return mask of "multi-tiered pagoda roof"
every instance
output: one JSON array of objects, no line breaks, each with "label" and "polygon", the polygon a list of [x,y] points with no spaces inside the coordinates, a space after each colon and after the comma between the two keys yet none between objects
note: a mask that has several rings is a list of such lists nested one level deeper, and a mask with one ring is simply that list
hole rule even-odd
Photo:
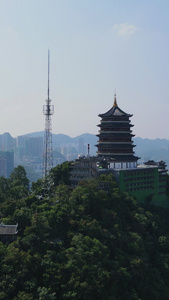
[{"label": "multi-tiered pagoda roof", "polygon": [[135,147],[132,140],[133,136],[131,128],[133,127],[130,120],[131,114],[126,113],[118,107],[116,99],[116,94],[114,97],[114,103],[112,108],[103,114],[99,114],[99,117],[101,117],[101,123],[97,126],[101,129],[99,129],[99,133],[97,136],[99,137],[98,144],[96,145],[98,149],[97,154],[99,157],[101,156],[121,163],[126,162],[126,163],[130,162],[134,162],[136,163],[139,158],[134,155],[133,147]]}]

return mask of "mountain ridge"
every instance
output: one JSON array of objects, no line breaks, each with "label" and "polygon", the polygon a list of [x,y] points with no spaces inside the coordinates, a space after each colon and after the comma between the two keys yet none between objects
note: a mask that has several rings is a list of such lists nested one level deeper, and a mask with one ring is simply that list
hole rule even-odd
[{"label": "mountain ridge", "polygon": [[[157,161],[164,160],[169,167],[169,139],[164,139],[159,138],[153,139],[137,137],[133,137],[133,142],[136,147],[134,148],[135,154],[136,155],[140,158],[138,162],[138,163],[142,163],[148,160],[153,160]],[[58,134],[52,133],[52,138],[53,148],[72,146],[76,145],[76,149],[80,144],[86,145],[85,146],[87,150],[87,144],[90,144],[90,154],[92,155],[96,155],[97,148],[94,146],[96,145],[98,141],[98,137],[96,135],[89,133],[84,133],[75,137],[71,137],[68,135],[60,133]],[[38,132],[34,132],[23,135],[21,136],[38,137],[43,137],[44,135],[44,131],[40,131]],[[4,133],[6,136],[6,134],[11,135],[8,133]]]},{"label": "mountain ridge", "polygon": [[[169,139],[159,139],[161,138],[152,139],[137,137],[133,137],[133,143],[137,146],[134,148],[135,154],[139,157],[140,157],[139,163],[142,163],[148,160],[153,160],[157,161],[164,160],[167,164],[169,167]],[[95,145],[97,144],[98,138],[96,135],[89,133],[84,133],[75,137],[71,137],[67,135],[63,134],[56,134],[52,133],[53,139],[53,146],[55,147],[64,146],[67,144],[78,144],[81,138],[85,145],[90,144],[90,148],[92,149],[92,154],[95,155],[97,149],[96,149]],[[26,135],[33,136],[42,136],[44,135],[44,131],[40,131],[42,132],[36,132],[28,134]]]}]

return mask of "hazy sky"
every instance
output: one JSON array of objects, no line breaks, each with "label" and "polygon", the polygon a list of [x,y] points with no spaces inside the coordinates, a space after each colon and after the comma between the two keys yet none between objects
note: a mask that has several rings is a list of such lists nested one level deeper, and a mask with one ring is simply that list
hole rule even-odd
[{"label": "hazy sky", "polygon": [[120,108],[126,112],[133,114],[132,120],[134,135],[146,138],[169,138],[169,0],[29,0],[0,0],[0,101],[1,105],[0,114],[0,134],[10,132],[13,137],[20,135],[37,131],[43,131],[45,126],[45,118],[43,114],[43,106],[47,97],[47,63],[48,49],[50,49],[50,97],[54,106],[55,112],[52,118],[52,132],[67,134],[73,137],[86,132],[94,134],[98,134],[99,113],[104,113],[112,107],[115,88],[117,95],[117,101]]}]

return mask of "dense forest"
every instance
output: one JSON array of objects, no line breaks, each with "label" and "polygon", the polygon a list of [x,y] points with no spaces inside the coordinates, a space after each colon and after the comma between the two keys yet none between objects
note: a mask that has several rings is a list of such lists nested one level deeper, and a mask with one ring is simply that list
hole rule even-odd
[{"label": "dense forest", "polygon": [[152,206],[151,203],[140,204],[126,193],[121,193],[112,175],[101,176],[94,180],[82,181],[76,189],[69,188],[68,163],[64,163],[52,170],[51,175],[54,183],[49,197],[44,197],[41,180],[32,184],[31,190],[24,168],[20,166],[14,169],[9,179],[0,176],[0,214],[1,222],[5,224],[18,224],[18,230],[17,239],[10,243],[0,243],[0,299],[7,300],[60,300],[64,299],[77,300],[150,300],[169,299],[169,209]]}]

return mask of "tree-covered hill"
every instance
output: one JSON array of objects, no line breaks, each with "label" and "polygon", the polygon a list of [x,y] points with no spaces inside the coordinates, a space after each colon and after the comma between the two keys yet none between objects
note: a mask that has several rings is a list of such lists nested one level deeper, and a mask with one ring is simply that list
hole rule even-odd
[{"label": "tree-covered hill", "polygon": [[[60,300],[64,299],[89,300],[124,300],[146,300],[169,299],[169,226],[168,209],[147,205],[141,205],[134,199],[125,194],[120,192],[114,180],[112,175],[101,176],[94,180],[84,181],[74,190],[70,189],[68,185],[58,184],[59,171],[55,173],[55,182],[53,193],[49,199],[40,199],[36,195],[35,190],[40,191],[40,183],[34,184],[34,194],[28,192],[25,172],[20,168],[15,170],[9,180],[0,179],[0,203],[1,221],[7,224],[18,224],[18,235],[17,240],[9,244],[0,242],[0,299],[7,300]],[[62,181],[67,180],[66,173]],[[17,189],[19,197],[15,197]]]}]

